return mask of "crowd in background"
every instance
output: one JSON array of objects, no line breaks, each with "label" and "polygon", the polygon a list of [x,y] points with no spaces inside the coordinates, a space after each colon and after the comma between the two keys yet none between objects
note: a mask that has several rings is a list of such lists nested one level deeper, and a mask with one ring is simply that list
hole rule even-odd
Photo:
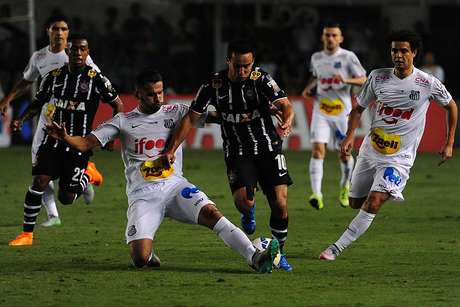
[{"label": "crowd in background", "polygon": [[[81,32],[89,36],[92,58],[122,93],[133,92],[133,78],[139,70],[147,66],[157,67],[165,76],[168,93],[185,94],[193,94],[199,86],[214,70],[214,7],[210,4],[184,4],[181,19],[172,24],[166,15],[146,16],[142,7],[148,4],[134,3],[130,6],[129,16],[123,19],[119,17],[120,13],[117,7],[109,6],[99,17],[104,20],[103,27],[98,27],[86,16],[66,16],[70,23],[71,32]],[[338,21],[344,30],[345,41],[343,46],[355,52],[368,72],[374,68],[390,65],[388,49],[385,45],[385,36],[390,30],[389,22],[383,18],[379,6],[364,6],[357,9],[351,6],[331,8],[327,6],[309,7],[302,5],[283,11],[271,5],[266,5],[263,10],[257,11],[253,4],[239,4],[225,4],[221,36],[224,43],[236,38],[252,38],[256,45],[256,63],[272,74],[289,95],[299,95],[309,76],[308,63],[312,53],[321,49],[320,35],[321,25],[326,19]],[[0,80],[4,91],[8,91],[12,86],[19,79],[29,57],[28,34],[12,23],[0,22]],[[424,37],[425,49],[432,49],[436,55],[441,55],[446,67],[455,60],[448,56],[453,52],[433,41],[437,38],[447,37],[444,21],[429,22],[434,26],[428,30],[424,23],[415,24],[414,28]],[[47,44],[48,39],[45,35],[44,26],[37,41],[37,50]],[[8,5],[1,5],[0,10],[0,17],[8,17],[11,13]],[[48,14],[66,15],[59,7]],[[458,92],[455,87],[458,82],[450,85],[454,94]],[[449,69],[445,71],[449,80]],[[433,18],[437,18],[436,9]]]}]

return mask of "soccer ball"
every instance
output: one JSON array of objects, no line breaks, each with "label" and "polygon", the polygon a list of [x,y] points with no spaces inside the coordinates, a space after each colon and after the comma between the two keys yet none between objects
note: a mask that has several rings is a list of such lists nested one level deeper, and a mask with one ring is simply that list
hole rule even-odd
[{"label": "soccer ball", "polygon": [[[256,249],[261,251],[266,249],[268,247],[271,240],[270,238],[265,238],[264,236],[260,236],[255,239],[252,242],[253,245]],[[274,268],[279,268],[279,264],[281,256],[281,255],[279,251],[274,260],[273,265]]]}]

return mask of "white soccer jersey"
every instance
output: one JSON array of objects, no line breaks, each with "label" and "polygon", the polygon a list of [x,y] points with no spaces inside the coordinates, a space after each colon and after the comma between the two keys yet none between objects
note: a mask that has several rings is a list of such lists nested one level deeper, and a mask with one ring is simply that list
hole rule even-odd
[{"label": "white soccer jersey", "polygon": [[376,101],[376,106],[371,111],[371,131],[365,138],[360,149],[359,155],[383,162],[396,163],[403,166],[411,167],[416,157],[416,152],[424,131],[426,116],[430,100],[435,100],[440,106],[446,106],[452,99],[450,94],[438,79],[414,67],[412,74],[403,79],[399,79],[394,73],[394,68],[385,68],[372,71],[368,79],[357,98],[359,105],[365,108],[369,106],[371,102]]},{"label": "white soccer jersey", "polygon": [[134,199],[134,195],[140,193],[153,183],[173,180],[178,177],[182,178],[182,144],[177,150],[175,154],[176,158],[172,166],[174,171],[166,176],[159,176],[149,169],[149,163],[159,157],[161,152],[164,148],[168,139],[176,127],[189,110],[189,106],[182,104],[172,104],[170,105],[163,105],[155,114],[147,114],[140,112],[137,108],[130,112],[126,113],[118,113],[111,119],[102,124],[92,132],[102,145],[117,137],[120,137],[122,149],[122,158],[125,166],[126,188],[129,204]]},{"label": "white soccer jersey", "polygon": [[356,55],[351,51],[345,49],[339,48],[332,56],[324,51],[314,53],[311,58],[310,69],[314,77],[317,78],[317,98],[313,110],[313,116],[320,115],[328,117],[347,116],[351,110],[351,85],[339,82],[333,77],[339,73],[343,79],[347,79],[355,77],[365,76],[366,72]]}]

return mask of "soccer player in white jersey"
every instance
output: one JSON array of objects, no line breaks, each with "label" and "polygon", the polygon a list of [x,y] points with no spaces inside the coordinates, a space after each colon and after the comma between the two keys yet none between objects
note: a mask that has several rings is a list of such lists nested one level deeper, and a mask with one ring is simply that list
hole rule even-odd
[{"label": "soccer player in white jersey", "polygon": [[[312,54],[310,68],[312,75],[302,94],[305,98],[316,94],[312,117],[311,128],[312,153],[309,164],[309,174],[312,193],[309,199],[310,205],[318,210],[324,207],[322,190],[323,164],[326,153],[326,145],[331,141],[330,148],[340,149],[340,143],[345,136],[347,124],[347,117],[352,108],[351,99],[351,86],[361,86],[366,80],[366,72],[357,57],[353,52],[340,47],[343,38],[340,26],[335,23],[327,23],[323,28],[321,39],[323,43],[323,50]],[[340,166],[341,172],[339,202],[342,207],[349,207],[348,197],[349,182],[354,163],[353,156],[340,153]]]},{"label": "soccer player in white jersey", "polygon": [[[13,100],[21,96],[30,88],[31,84],[39,78],[44,76],[49,72],[62,66],[68,62],[68,57],[65,51],[69,32],[68,22],[64,16],[54,16],[46,21],[46,30],[49,40],[49,45],[33,53],[23,74],[23,78],[15,85],[9,94],[0,101],[0,113],[5,114],[8,107]],[[43,206],[46,208],[48,219],[41,225],[46,227],[60,225],[61,223],[55,201],[53,181],[51,181],[43,196]],[[41,112],[33,139],[31,153],[33,166],[37,160],[36,155],[41,142],[44,136],[44,129],[47,122],[47,105],[44,105]],[[102,176],[95,167],[94,163],[89,162],[87,170],[94,184],[99,185],[102,180]],[[89,184],[83,195],[85,202],[89,204],[94,199],[94,191],[92,186]],[[94,63],[89,55],[86,63],[98,71],[100,70]]]},{"label": "soccer player in white jersey", "polygon": [[402,193],[409,176],[425,126],[426,114],[431,99],[446,109],[448,126],[446,141],[441,151],[441,164],[452,157],[458,109],[455,102],[443,84],[433,76],[414,67],[413,62],[421,49],[421,40],[417,34],[409,31],[400,31],[390,34],[391,54],[394,67],[373,70],[357,98],[358,103],[351,112],[346,136],[341,145],[341,151],[350,156],[355,131],[358,126],[362,112],[372,103],[377,103],[372,110],[372,121],[370,131],[361,145],[356,165],[353,171],[350,190],[350,207],[360,210],[339,239],[320,254],[320,259],[335,260],[338,255],[368,229],[380,208],[387,200],[404,201]]},{"label": "soccer player in white jersey", "polygon": [[275,238],[265,251],[257,251],[244,233],[223,216],[206,194],[182,176],[182,148],[177,149],[175,162],[171,164],[162,153],[169,138],[173,133],[177,125],[189,110],[188,106],[181,104],[164,105],[164,101],[162,76],[156,71],[146,70],[138,75],[136,82],[136,96],[139,101],[139,106],[131,112],[118,114],[112,119],[102,124],[86,137],[69,136],[63,127],[54,122],[48,128],[50,134],[65,141],[80,151],[85,152],[97,146],[102,146],[119,136],[122,146],[122,157],[125,166],[126,188],[129,205],[127,215],[126,240],[130,247],[131,255],[134,265],[139,267],[160,265],[160,260],[152,251],[153,237],[165,217],[170,217],[182,222],[202,225],[211,229],[230,247],[242,255],[255,270],[261,272],[271,272],[274,258],[279,252],[279,243]]}]

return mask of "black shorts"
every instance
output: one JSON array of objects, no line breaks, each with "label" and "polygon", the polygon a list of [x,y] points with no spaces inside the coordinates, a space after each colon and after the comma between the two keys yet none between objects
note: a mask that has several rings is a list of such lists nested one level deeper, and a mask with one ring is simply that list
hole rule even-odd
[{"label": "black shorts", "polygon": [[239,188],[244,187],[256,188],[258,183],[266,195],[273,195],[274,187],[280,185],[291,185],[293,182],[289,175],[286,163],[285,158],[281,151],[277,151],[273,152],[268,152],[264,154],[255,156],[232,156],[225,159],[227,167],[227,174],[230,187],[232,193]]},{"label": "black shorts", "polygon": [[55,148],[52,146],[41,145],[37,153],[37,162],[32,168],[32,176],[43,175],[50,176],[53,181],[59,178],[59,186],[61,190],[74,193],[78,192],[80,189],[80,181],[86,169],[91,153],[81,153],[71,149],[67,150],[65,147],[59,146]]}]

